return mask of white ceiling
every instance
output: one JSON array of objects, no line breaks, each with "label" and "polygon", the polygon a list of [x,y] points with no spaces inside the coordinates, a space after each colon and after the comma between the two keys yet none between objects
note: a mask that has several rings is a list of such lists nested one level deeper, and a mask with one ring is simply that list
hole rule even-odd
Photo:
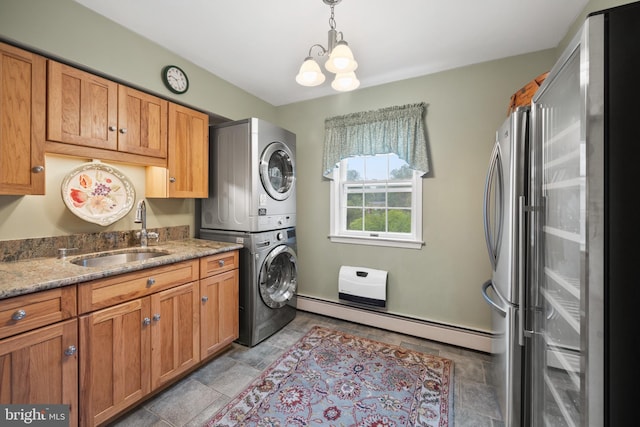
[{"label": "white ceiling", "polygon": [[[344,0],[335,7],[336,29],[342,32],[360,66],[356,71],[362,88],[423,75],[467,65],[555,47],[565,35],[571,24],[587,4],[587,0]],[[331,74],[326,71],[327,79],[323,85],[311,88],[299,86],[294,79],[311,46],[318,43],[326,47],[329,25],[330,7],[321,0],[83,0],[75,1],[147,38],[252,94],[276,106],[337,93],[330,88]],[[532,70],[532,76],[539,70]]]}]

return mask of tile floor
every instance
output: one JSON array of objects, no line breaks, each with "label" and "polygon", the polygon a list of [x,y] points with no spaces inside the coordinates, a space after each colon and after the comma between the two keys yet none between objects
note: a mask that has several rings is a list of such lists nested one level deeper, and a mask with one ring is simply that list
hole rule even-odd
[{"label": "tile floor", "polygon": [[494,388],[489,373],[491,355],[388,331],[300,311],[292,322],[273,336],[252,348],[245,347],[234,343],[229,350],[159,394],[141,404],[111,424],[115,427],[192,427],[201,426],[274,361],[309,330],[311,326],[316,324],[373,339],[448,358],[454,361],[454,417],[450,427],[483,426],[492,427],[503,426]]}]

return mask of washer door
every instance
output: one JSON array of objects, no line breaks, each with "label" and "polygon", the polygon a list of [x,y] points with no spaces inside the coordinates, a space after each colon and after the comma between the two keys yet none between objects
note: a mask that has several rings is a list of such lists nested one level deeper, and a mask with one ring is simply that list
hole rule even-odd
[{"label": "washer door", "polygon": [[290,150],[284,143],[278,142],[273,142],[266,147],[261,156],[260,165],[260,176],[263,186],[266,191],[273,199],[281,201],[287,199],[293,190],[294,185],[295,173],[294,159]]},{"label": "washer door", "polygon": [[259,286],[261,298],[268,307],[273,308],[280,308],[286,305],[288,301],[294,297],[297,289],[297,260],[296,255],[293,249],[286,245],[279,245],[268,254],[262,265],[259,276]]}]

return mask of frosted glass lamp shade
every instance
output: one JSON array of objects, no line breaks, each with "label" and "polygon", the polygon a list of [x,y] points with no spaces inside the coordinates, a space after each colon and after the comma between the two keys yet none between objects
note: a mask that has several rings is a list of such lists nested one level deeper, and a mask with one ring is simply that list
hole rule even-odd
[{"label": "frosted glass lamp shade", "polygon": [[354,72],[341,73],[337,74],[331,85],[333,89],[344,92],[354,90],[359,87],[360,83],[356,76]]},{"label": "frosted glass lamp shade", "polygon": [[325,64],[325,68],[332,73],[347,73],[355,70],[358,66],[357,62],[354,59],[353,54],[347,43],[341,40],[333,49],[329,58]]},{"label": "frosted glass lamp shade", "polygon": [[316,86],[321,84],[325,81],[325,77],[320,68],[317,62],[311,57],[307,57],[301,66],[299,72],[296,76],[296,82],[303,86]]}]

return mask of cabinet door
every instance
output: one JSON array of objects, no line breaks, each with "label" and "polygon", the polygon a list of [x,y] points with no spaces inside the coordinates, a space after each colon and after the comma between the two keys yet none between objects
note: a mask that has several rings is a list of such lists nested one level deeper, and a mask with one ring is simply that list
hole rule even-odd
[{"label": "cabinet door", "polygon": [[201,280],[201,358],[207,357],[233,342],[239,335],[239,285],[238,270],[233,270]]},{"label": "cabinet door", "polygon": [[0,194],[9,195],[44,194],[44,131],[46,88],[46,60],[42,57],[0,42]]},{"label": "cabinet door", "polygon": [[74,319],[25,333],[0,341],[0,404],[63,404],[70,405],[70,426],[78,426],[78,394],[77,327],[77,320]]},{"label": "cabinet door", "polygon": [[199,338],[200,334],[199,323],[199,294],[198,281],[190,283],[151,295],[152,323],[152,351],[151,362],[152,387],[155,389],[199,362]]},{"label": "cabinet door", "polygon": [[100,424],[142,398],[150,392],[150,304],[149,296],[98,311],[80,318],[80,343],[82,351],[80,363],[81,374],[80,379],[80,396],[82,405],[81,424],[88,426]]},{"label": "cabinet door", "polygon": [[169,138],[168,167],[168,197],[203,198],[208,197],[208,115],[176,104],[169,104]]},{"label": "cabinet door", "polygon": [[120,85],[118,96],[118,151],[162,158],[167,158],[167,114],[168,102],[159,98],[125,86]]},{"label": "cabinet door", "polygon": [[47,140],[85,146],[113,150],[117,150],[117,91],[118,85],[114,82],[51,60],[48,63]]}]

